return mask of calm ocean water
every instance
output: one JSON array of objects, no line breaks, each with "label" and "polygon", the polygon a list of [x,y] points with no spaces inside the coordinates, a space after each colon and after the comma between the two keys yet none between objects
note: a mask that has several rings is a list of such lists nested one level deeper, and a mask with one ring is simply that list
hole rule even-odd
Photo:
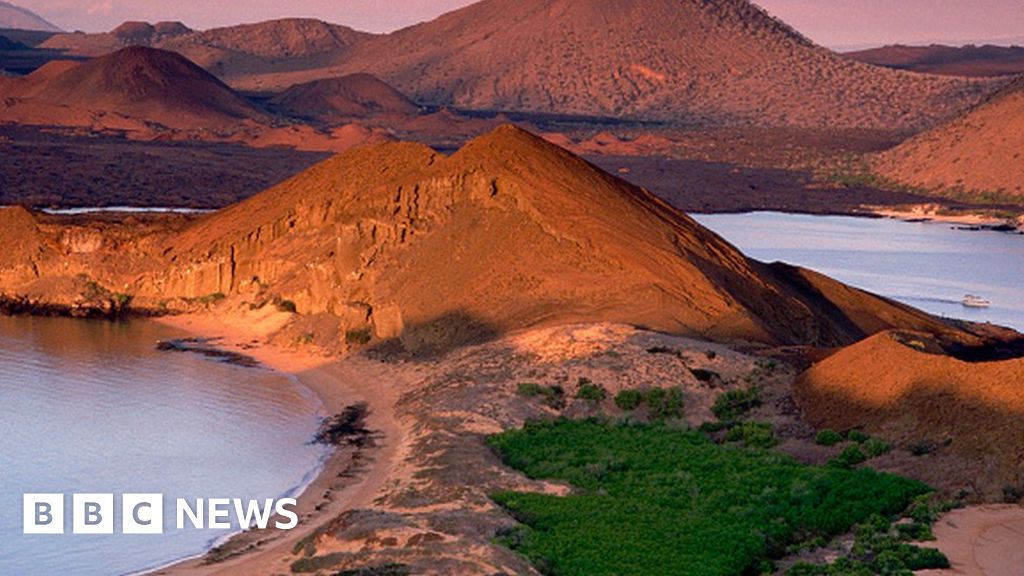
[{"label": "calm ocean water", "polygon": [[[324,448],[308,444],[318,425],[319,402],[310,392],[284,376],[270,371],[227,366],[192,354],[156,352],[155,341],[172,335],[166,329],[147,322],[115,323],[60,319],[0,318],[0,549],[0,574],[49,575],[103,575],[131,573],[203,552],[213,542],[231,531],[174,530],[174,498],[276,498],[293,494],[312,478],[324,455]],[[68,517],[65,535],[22,535],[22,493],[65,492],[65,516],[70,515],[71,493],[115,493],[116,526],[120,527],[120,493],[165,493],[165,534],[149,536],[108,535],[72,535]]]},{"label": "calm ocean water", "polygon": [[[696,219],[728,240],[750,256],[766,262],[782,261],[816,270],[847,283],[902,302],[941,316],[993,323],[1024,331],[1024,236],[997,232],[957,230],[949,223],[910,223],[896,220],[798,215],[768,212],[716,215],[695,215]],[[992,307],[987,309],[966,308],[961,303],[965,294],[975,294],[992,301]]]}]

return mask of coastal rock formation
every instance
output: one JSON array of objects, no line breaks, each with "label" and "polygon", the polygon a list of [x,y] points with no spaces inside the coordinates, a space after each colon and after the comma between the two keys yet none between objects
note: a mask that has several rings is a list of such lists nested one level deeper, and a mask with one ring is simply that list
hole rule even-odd
[{"label": "coastal rock formation", "polygon": [[803,270],[751,261],[718,237],[648,193],[604,173],[567,152],[515,127],[506,126],[475,140],[449,158],[416,144],[388,144],[344,153],[268,191],[204,219],[164,243],[171,270],[140,285],[140,295],[176,295],[232,294],[262,285],[306,315],[329,314],[355,321],[346,330],[371,330],[380,339],[399,337],[414,348],[461,341],[537,325],[581,321],[626,322],[659,330],[729,340],[831,345],[850,342],[889,326],[914,326],[939,332],[945,328],[931,317]]},{"label": "coastal rock formation", "polygon": [[1024,80],[1017,80],[968,113],[946,124],[917,136],[878,157],[874,162],[875,171],[887,179],[911,186],[950,193],[958,193],[961,197],[1018,201],[1024,197],[1024,86]]},{"label": "coastal rock formation", "polygon": [[[574,322],[620,322],[672,333],[729,341],[826,346],[849,344],[878,331],[893,328],[921,330],[951,339],[962,335],[930,315],[847,286],[813,272],[779,264],[767,265],[748,259],[728,243],[647,192],[611,176],[562,149],[520,129],[506,125],[475,140],[448,158],[419,144],[393,143],[350,150],[254,197],[183,226],[185,219],[139,222],[84,223],[63,227],[51,216],[42,236],[54,249],[36,262],[42,280],[82,280],[110,295],[123,295],[141,310],[170,310],[180,305],[212,304],[228,297],[298,312],[314,331],[328,324],[341,341],[396,340],[408,350],[429,351],[486,339],[525,328]],[[46,302],[46,287],[34,281],[4,283],[8,297],[31,293],[34,301]],[[32,215],[18,212],[19,227],[30,227]],[[53,292],[56,303],[75,299],[66,292]]]}]

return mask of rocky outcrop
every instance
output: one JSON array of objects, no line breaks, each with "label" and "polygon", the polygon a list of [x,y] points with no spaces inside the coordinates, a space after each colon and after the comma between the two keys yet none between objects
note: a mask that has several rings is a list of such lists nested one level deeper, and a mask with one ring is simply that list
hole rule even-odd
[{"label": "rocky outcrop", "polygon": [[120,298],[141,310],[168,311],[229,301],[252,307],[273,306],[300,314],[298,337],[325,330],[338,342],[393,341],[413,351],[431,351],[536,326],[582,322],[626,323],[660,331],[727,341],[831,346],[851,343],[877,331],[898,326],[942,334],[955,332],[935,318],[805,270],[750,261],[728,243],[647,192],[611,176],[562,149],[517,128],[505,126],[470,143],[449,158],[419,144],[384,144],[345,152],[255,197],[200,219],[149,223],[39,223],[27,210],[13,211],[9,217],[30,241],[11,262],[3,291],[19,301],[70,305]]}]

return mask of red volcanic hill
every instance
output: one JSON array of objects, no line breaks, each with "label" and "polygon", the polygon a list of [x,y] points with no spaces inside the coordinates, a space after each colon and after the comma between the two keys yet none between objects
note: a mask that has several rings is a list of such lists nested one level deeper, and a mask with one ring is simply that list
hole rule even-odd
[{"label": "red volcanic hill", "polygon": [[728,243],[645,191],[614,178],[564,150],[519,129],[507,125],[473,141],[448,158],[421,144],[387,144],[347,151],[259,195],[210,216],[164,242],[169,260],[133,291],[142,299],[246,293],[261,286],[269,297],[292,301],[303,315],[334,315],[341,331],[369,330],[379,338],[399,338],[411,349],[429,349],[486,335],[546,324],[591,321],[623,322],[665,331],[728,340],[829,345],[848,343],[889,326],[910,326],[941,333],[948,328],[924,314],[807,271],[749,260]]},{"label": "red volcanic hill", "polygon": [[920,188],[961,193],[995,193],[1024,200],[1024,79],[1014,82],[975,109],[959,118],[915,137],[878,157],[874,163],[876,171],[887,179]]},{"label": "red volcanic hill", "polygon": [[1018,482],[1024,450],[1020,435],[1024,420],[1024,359],[1019,358],[969,363],[947,355],[927,334],[884,332],[842,350],[815,365],[799,377],[795,386],[795,396],[807,418],[815,427],[841,430],[861,429],[895,442],[901,447],[930,446],[939,453],[929,457],[938,458],[944,452],[952,452],[967,460],[970,465],[954,467],[937,466],[931,480],[948,484],[952,475],[954,482],[969,482],[974,490],[987,497],[1002,496],[1003,487]]},{"label": "red volcanic hill", "polygon": [[273,98],[270,102],[276,109],[292,116],[329,122],[336,122],[344,119],[368,117],[378,115],[413,115],[421,110],[416,104],[386,83],[369,74],[354,74],[342,77],[319,80],[291,87]]},{"label": "red volcanic hill", "polygon": [[870,66],[844,58],[816,45],[746,0],[485,0],[431,21],[357,43],[324,68],[234,77],[233,84],[248,88],[284,87],[313,79],[369,71],[420,103],[464,108],[605,116],[672,121],[692,120],[775,125],[891,128],[922,127],[954,115],[979,99],[983,89],[966,80],[925,76]]},{"label": "red volcanic hill", "polygon": [[1015,75],[1024,74],[1024,47],[1016,46],[1009,47],[988,45],[977,46],[973,45],[958,47],[940,45],[920,46],[893,45],[861,51],[845,53],[844,56],[866,63],[925,73],[958,76],[970,76],[977,77]]},{"label": "red volcanic hill", "polygon": [[351,46],[373,36],[347,27],[330,24],[318,20],[292,18],[218,28],[202,31],[192,31],[178,23],[159,23],[155,25],[129,22],[108,33],[98,34],[59,34],[46,41],[41,47],[65,51],[68,55],[97,56],[111,52],[126,46],[141,45],[176,51],[225,80],[257,71],[266,72],[322,66],[324,58],[339,55]]},{"label": "red volcanic hill", "polygon": [[[32,105],[50,106],[51,124],[75,124],[60,116],[103,112],[161,124],[169,128],[192,129],[235,125],[242,120],[258,120],[266,117],[263,113],[216,78],[178,54],[150,48],[132,47],[79,64],[53,62],[20,82],[9,85],[6,92],[27,105],[26,110],[35,110]],[[6,117],[17,119],[18,106],[7,109]]]}]

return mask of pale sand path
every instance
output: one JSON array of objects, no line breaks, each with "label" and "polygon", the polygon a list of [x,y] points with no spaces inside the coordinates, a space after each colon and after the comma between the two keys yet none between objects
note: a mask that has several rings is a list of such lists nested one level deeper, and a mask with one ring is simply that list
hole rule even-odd
[{"label": "pale sand path", "polygon": [[[341,450],[329,459],[322,472],[299,499],[297,511],[301,518],[300,527],[290,531],[272,531],[273,540],[250,552],[214,565],[203,565],[201,558],[186,561],[154,572],[163,575],[253,575],[289,574],[294,545],[316,528],[347,510],[370,506],[408,452],[406,427],[395,416],[394,408],[403,390],[407,389],[412,371],[394,369],[385,364],[364,358],[328,359],[308,353],[284,349],[266,344],[264,338],[282,319],[267,315],[260,317],[247,314],[236,316],[191,315],[163,318],[160,322],[198,336],[224,338],[216,343],[219,347],[249,355],[271,369],[291,374],[320,397],[328,413],[335,414],[353,403],[366,402],[370,408],[366,426],[377,433],[376,447],[369,452],[369,459],[354,477],[339,479],[339,475],[346,472],[350,463],[350,455]],[[323,497],[328,490],[332,492],[329,498]]]},{"label": "pale sand path", "polygon": [[937,541],[921,545],[940,549],[949,559],[953,569],[944,571],[932,570],[918,572],[923,576],[1024,576],[1024,507],[1013,505],[986,505],[955,510],[943,516],[933,528]]}]

